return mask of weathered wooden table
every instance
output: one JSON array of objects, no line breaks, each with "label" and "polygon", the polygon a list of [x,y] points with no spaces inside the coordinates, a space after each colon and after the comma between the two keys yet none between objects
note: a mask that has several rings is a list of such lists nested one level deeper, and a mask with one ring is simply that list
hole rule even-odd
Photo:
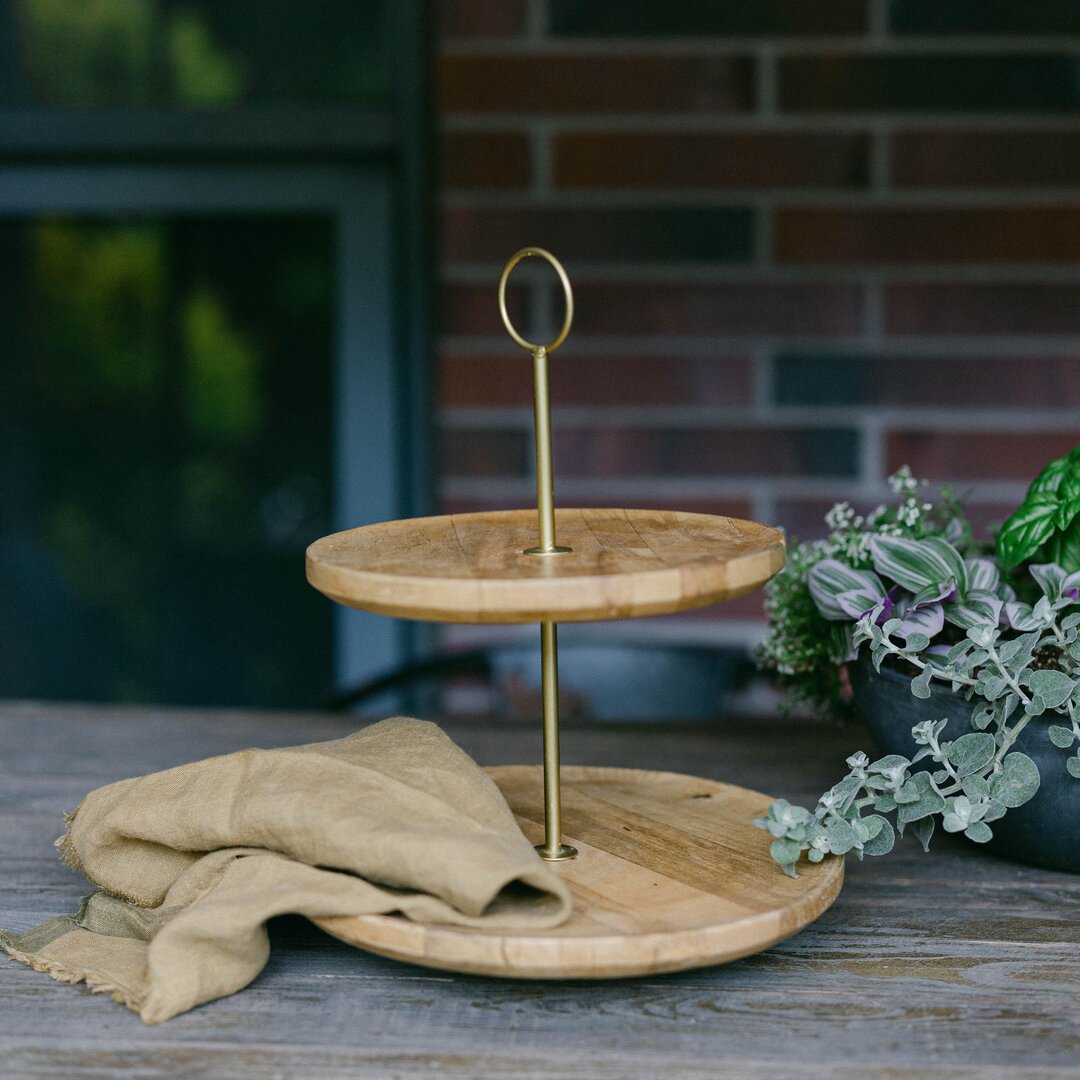
[{"label": "weathered wooden table", "polygon": [[[813,927],[763,954],[712,970],[610,983],[528,983],[459,976],[402,965],[351,949],[297,918],[276,921],[270,964],[249,989],[153,1028],[103,996],[60,984],[11,960],[0,960],[0,1077],[240,1077],[489,1078],[623,1078],[948,1077],[1017,1078],[1080,1076],[1080,879],[1003,862],[951,838],[938,836],[928,857],[909,838],[889,858],[850,863],[843,894]],[[341,716],[74,707],[0,704],[0,927],[25,930],[50,915],[73,911],[86,883],[61,865],[52,847],[64,811],[100,783],[251,745],[272,746],[341,736],[353,725]],[[708,775],[808,803],[842,773],[844,756],[866,740],[859,731],[795,722],[731,719],[711,727],[566,724],[562,746],[567,763],[639,766]],[[540,750],[537,726],[453,722],[446,730],[482,763],[537,761]]]}]

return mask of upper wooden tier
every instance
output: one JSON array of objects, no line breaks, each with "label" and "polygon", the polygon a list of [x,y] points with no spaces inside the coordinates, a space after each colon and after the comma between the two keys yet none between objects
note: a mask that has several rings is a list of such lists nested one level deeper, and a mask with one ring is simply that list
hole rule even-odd
[{"label": "upper wooden tier", "polygon": [[780,531],[754,522],[718,516],[670,511],[608,509],[556,510],[556,543],[573,548],[569,554],[527,555],[523,550],[537,544],[537,514],[532,509],[440,516],[374,524],[327,536],[313,543],[307,550],[307,578],[314,587],[339,603],[397,617],[459,623],[579,622],[673,613],[729,599],[759,588],[784,565],[785,545]]}]

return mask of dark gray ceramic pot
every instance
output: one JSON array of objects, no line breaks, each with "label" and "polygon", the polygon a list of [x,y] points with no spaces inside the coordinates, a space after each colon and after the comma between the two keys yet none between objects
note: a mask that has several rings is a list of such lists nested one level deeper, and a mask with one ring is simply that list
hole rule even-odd
[{"label": "dark gray ceramic pot", "polygon": [[[1068,775],[1065,766],[1067,753],[1051,744],[1048,733],[1049,720],[1035,717],[1020,734],[1014,748],[1032,757],[1042,777],[1036,797],[991,824],[994,837],[986,846],[1001,855],[1033,865],[1080,874],[1080,781]],[[929,699],[918,699],[910,692],[911,677],[885,667],[877,673],[868,659],[862,657],[849,668],[856,707],[882,751],[912,757],[918,748],[911,735],[911,728],[922,721],[948,719],[942,738],[955,739],[971,730],[970,719],[973,706],[960,695],[935,686]]]}]

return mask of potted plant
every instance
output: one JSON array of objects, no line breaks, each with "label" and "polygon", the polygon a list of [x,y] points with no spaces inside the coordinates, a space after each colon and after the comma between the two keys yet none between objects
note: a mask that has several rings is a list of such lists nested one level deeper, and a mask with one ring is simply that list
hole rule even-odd
[{"label": "potted plant", "polygon": [[796,546],[788,566],[768,589],[770,629],[760,655],[804,702],[836,706],[848,685],[851,700],[886,755],[873,760],[861,751],[847,758],[848,774],[820,798],[814,813],[778,799],[758,823],[773,836],[771,854],[789,875],[804,852],[813,863],[830,853],[885,854],[908,826],[926,849],[937,825],[1013,857],[1047,867],[1080,871],[1080,447],[1048,465],[1033,483],[1024,502],[999,530],[994,551],[979,549],[956,499],[947,491],[938,505],[922,500],[907,468],[889,479],[900,503],[860,518],[844,503],[826,517],[832,531],[826,539]]}]

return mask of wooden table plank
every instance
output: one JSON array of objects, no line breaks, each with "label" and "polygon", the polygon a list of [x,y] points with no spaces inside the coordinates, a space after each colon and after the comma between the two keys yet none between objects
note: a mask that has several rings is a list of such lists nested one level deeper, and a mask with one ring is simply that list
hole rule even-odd
[{"label": "wooden table plank", "polygon": [[[151,1029],[102,996],[57,983],[14,962],[0,962],[0,1076],[96,1078],[181,1076],[536,1078],[783,1077],[1080,1077],[1080,878],[1005,863],[954,838],[942,837],[929,857],[909,841],[884,860],[851,861],[843,894],[821,921],[766,953],[717,969],[609,983],[515,983],[428,971],[351,950],[298,918],[274,921],[272,959],[251,988]],[[62,707],[0,704],[0,927],[20,929],[74,907],[87,884],[60,864],[51,846],[67,810],[91,787],[109,780],[251,745],[271,746],[339,736],[354,726],[342,716]],[[567,762],[647,767],[707,775],[808,802],[834,779],[862,733],[819,725],[732,719],[712,727],[649,725],[567,725],[562,742]],[[537,726],[455,722],[445,726],[455,739],[484,763],[536,760],[541,745]]]}]

